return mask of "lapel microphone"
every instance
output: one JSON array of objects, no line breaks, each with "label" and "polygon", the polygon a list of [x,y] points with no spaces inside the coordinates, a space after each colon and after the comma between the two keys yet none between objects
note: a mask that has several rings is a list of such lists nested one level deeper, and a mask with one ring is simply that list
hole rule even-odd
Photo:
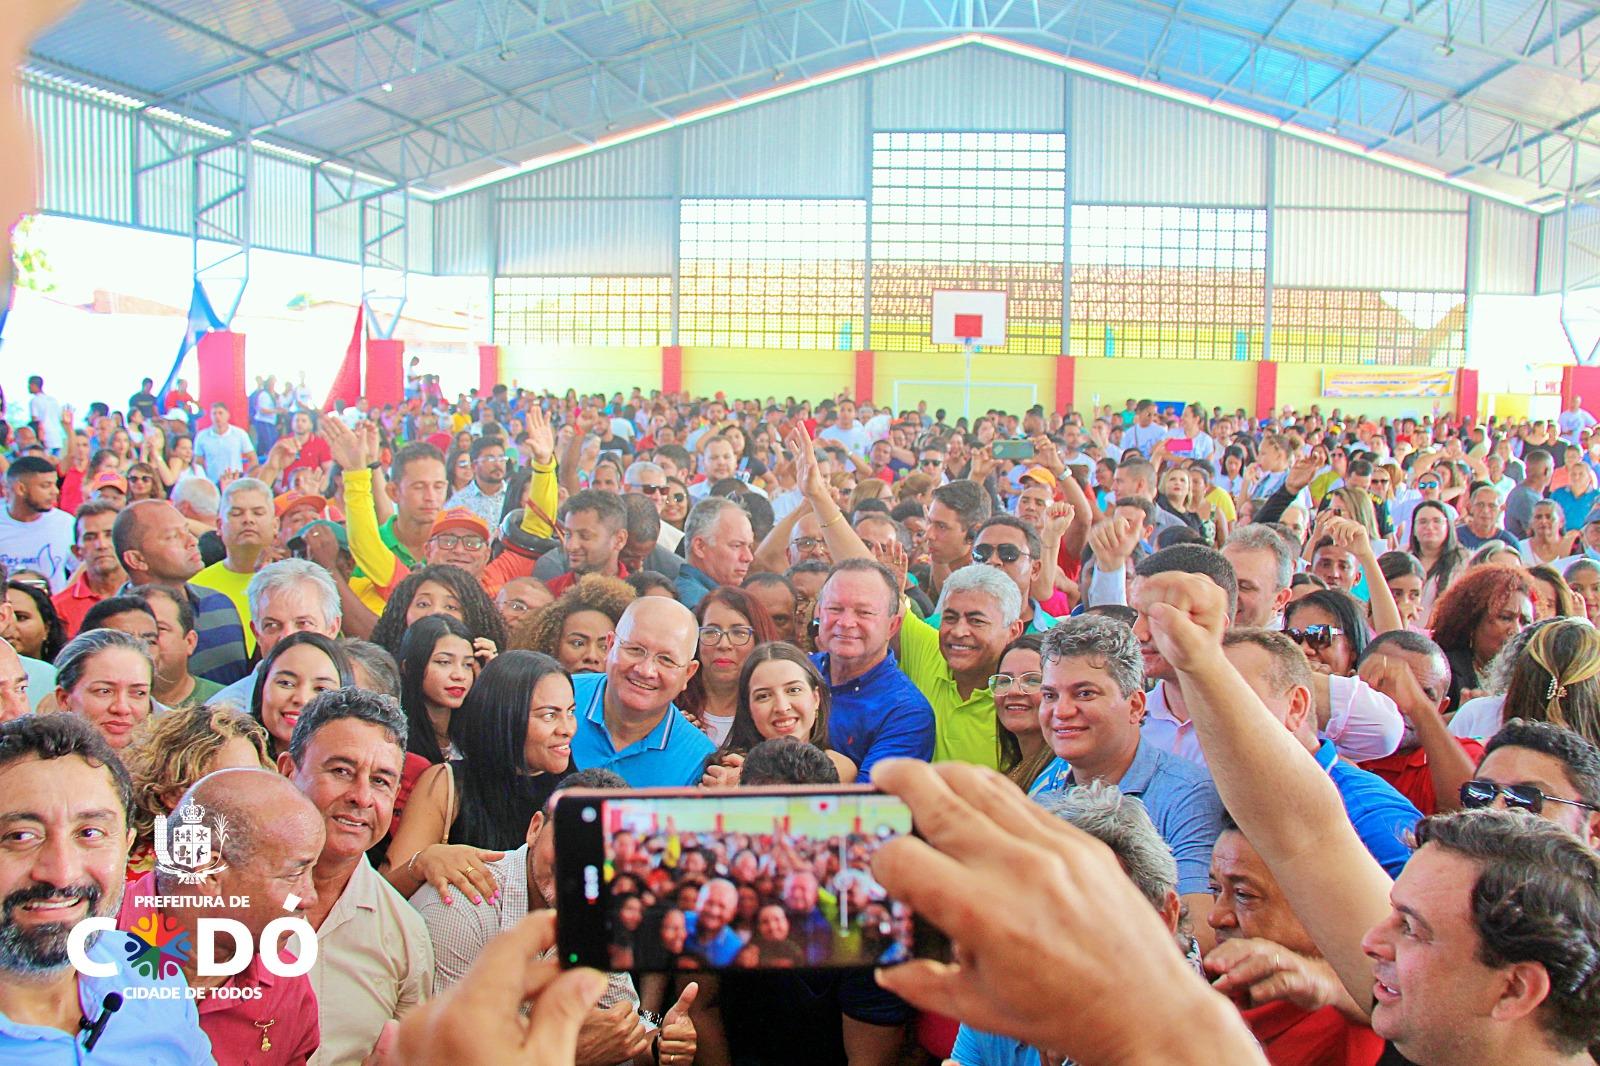
[{"label": "lapel microphone", "polygon": [[123,1004],[123,997],[120,993],[110,992],[102,999],[100,1015],[91,1023],[86,1017],[80,1023],[80,1030],[88,1033],[84,1049],[86,1053],[92,1051],[104,1032],[113,1014],[118,1011]]}]

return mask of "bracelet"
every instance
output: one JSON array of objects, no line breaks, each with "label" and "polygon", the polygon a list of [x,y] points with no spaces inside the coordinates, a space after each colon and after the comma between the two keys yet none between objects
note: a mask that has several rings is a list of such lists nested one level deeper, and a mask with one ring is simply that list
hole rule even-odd
[{"label": "bracelet", "polygon": [[840,510],[830,519],[828,521],[821,523],[821,528],[825,529],[835,523],[843,520],[844,516],[842,510]]},{"label": "bracelet", "polygon": [[412,855],[403,868],[407,874],[414,874],[414,863],[426,848],[417,851]]}]

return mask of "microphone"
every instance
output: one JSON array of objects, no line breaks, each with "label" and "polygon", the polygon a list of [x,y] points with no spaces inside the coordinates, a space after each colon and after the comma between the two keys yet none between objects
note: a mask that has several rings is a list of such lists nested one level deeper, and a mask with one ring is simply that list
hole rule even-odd
[{"label": "microphone", "polygon": [[89,1034],[85,1043],[85,1052],[91,1052],[103,1034],[113,1014],[119,1010],[123,1004],[123,996],[118,993],[112,992],[106,994],[102,1000],[100,1015],[91,1023],[86,1017],[80,1023],[80,1030],[85,1031]]}]

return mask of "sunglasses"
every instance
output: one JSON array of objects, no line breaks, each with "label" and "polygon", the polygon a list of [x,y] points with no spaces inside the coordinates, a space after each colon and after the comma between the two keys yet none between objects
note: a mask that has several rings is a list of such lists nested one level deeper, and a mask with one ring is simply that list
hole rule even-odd
[{"label": "sunglasses", "polygon": [[1437,481],[1421,481],[1417,485],[1418,490],[1432,490],[1441,488],[1441,483]]},{"label": "sunglasses", "polygon": [[925,467],[941,467],[944,461],[941,459],[919,459],[919,465]]},{"label": "sunglasses", "polygon": [[1467,809],[1479,809],[1491,807],[1499,796],[1504,796],[1509,809],[1519,810],[1538,815],[1546,802],[1575,806],[1592,811],[1600,810],[1600,807],[1579,801],[1563,799],[1547,795],[1533,785],[1502,785],[1482,779],[1465,782],[1460,788],[1459,796],[1462,806]]},{"label": "sunglasses", "polygon": [[1335,637],[1344,635],[1342,628],[1325,624],[1314,624],[1299,628],[1286,628],[1283,633],[1297,644],[1316,649],[1325,649],[1331,646]]},{"label": "sunglasses", "polygon": [[641,494],[648,495],[667,495],[669,491],[668,485],[637,485],[632,487]]},{"label": "sunglasses", "polygon": [[682,492],[672,492],[667,494],[667,498],[671,501],[677,503],[682,503],[687,501],[687,495]]},{"label": "sunglasses", "polygon": [[1039,692],[1042,685],[1042,672],[1028,672],[1017,675],[1005,674],[990,675],[988,682],[994,697],[1004,696],[1014,687],[1021,693],[1031,695]]},{"label": "sunglasses", "polygon": [[971,556],[973,562],[977,564],[987,564],[993,556],[998,555],[1000,562],[1005,565],[1009,565],[1030,554],[1026,551],[1011,544],[1002,544],[998,545],[982,544],[974,547]]}]

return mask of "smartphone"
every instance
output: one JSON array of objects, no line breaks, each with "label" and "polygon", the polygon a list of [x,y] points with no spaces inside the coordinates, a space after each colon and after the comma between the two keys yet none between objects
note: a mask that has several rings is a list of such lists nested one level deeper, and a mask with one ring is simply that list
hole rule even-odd
[{"label": "smartphone", "polygon": [[870,873],[870,858],[886,842],[913,832],[910,811],[901,800],[864,786],[613,791],[576,789],[559,793],[554,810],[559,959],[566,965],[649,972],[685,970],[831,970],[871,968],[918,958],[949,959],[948,942],[927,923],[918,923],[907,904],[890,898]]},{"label": "smartphone", "polygon": [[1031,441],[1025,440],[995,440],[992,445],[992,454],[995,459],[1018,460],[1025,460],[1032,459],[1035,454],[1035,448]]}]

